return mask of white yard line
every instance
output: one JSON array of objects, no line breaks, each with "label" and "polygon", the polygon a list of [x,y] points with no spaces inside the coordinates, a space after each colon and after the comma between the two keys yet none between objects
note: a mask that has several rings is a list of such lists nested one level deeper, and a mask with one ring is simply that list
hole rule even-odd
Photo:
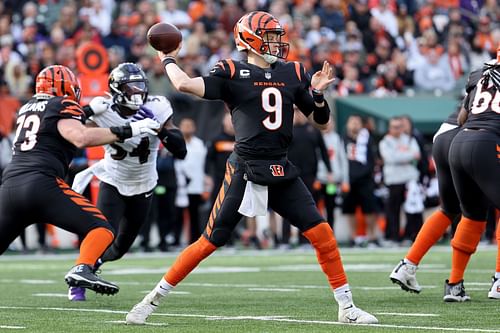
[{"label": "white yard line", "polygon": [[385,312],[377,312],[376,315],[380,315],[397,316],[404,316],[423,317],[438,317],[441,315],[435,314],[417,313],[403,313]]},{"label": "white yard line", "polygon": [[34,293],[36,294],[32,294],[32,296],[41,297],[54,297],[65,298],[69,296],[67,294],[59,293]]},{"label": "white yard line", "polygon": [[[220,316],[196,314],[162,313],[152,313],[153,316],[177,317],[192,318],[198,318],[210,320],[253,320],[260,321],[283,322],[305,324],[309,324],[353,326],[363,326],[375,328],[394,328],[439,331],[462,332],[473,332],[496,333],[500,333],[500,330],[472,328],[436,327],[415,326],[407,325],[373,324],[346,324],[333,321],[311,320],[306,320],[296,319],[278,316]],[[99,313],[122,314],[126,314],[126,311],[121,311],[101,309],[62,308],[56,307],[34,307],[0,306],[0,309],[23,310],[30,310],[73,312],[90,312]]]},{"label": "white yard line", "polygon": [[0,325],[0,329],[24,329],[27,327],[21,326],[16,326],[4,325]]},{"label": "white yard line", "polygon": [[297,292],[301,290],[297,289],[279,288],[248,288],[249,291],[265,291],[282,292]]}]

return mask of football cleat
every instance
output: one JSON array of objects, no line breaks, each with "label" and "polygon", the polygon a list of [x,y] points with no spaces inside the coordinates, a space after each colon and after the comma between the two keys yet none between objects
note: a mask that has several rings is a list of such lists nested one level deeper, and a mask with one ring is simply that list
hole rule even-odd
[{"label": "football cleat", "polygon": [[492,279],[492,285],[488,293],[488,297],[491,299],[500,299],[500,279],[493,276]]},{"label": "football cleat", "polygon": [[110,282],[103,280],[94,273],[92,266],[84,264],[80,264],[73,267],[65,276],[65,280],[70,287],[79,287],[93,290],[97,293],[105,294],[110,295],[116,294],[119,290],[118,286]]},{"label": "football cleat", "polygon": [[417,266],[409,263],[404,262],[402,259],[400,262],[394,269],[390,275],[390,280],[394,283],[398,284],[401,288],[401,289],[409,292],[420,293],[421,289],[422,289],[418,283],[416,279],[416,274]]},{"label": "football cleat", "polygon": [[157,307],[158,306],[150,302],[151,303],[145,303],[141,301],[140,303],[136,304],[126,316],[126,325],[144,325],[148,317],[154,312]]},{"label": "football cleat", "polygon": [[377,324],[378,322],[376,317],[361,309],[356,307],[354,304],[348,307],[343,309],[339,307],[338,321],[342,323],[359,324]]},{"label": "football cleat", "polygon": [[457,283],[453,284],[450,284],[448,280],[445,281],[444,291],[444,295],[443,300],[446,302],[461,302],[470,301],[470,296],[465,292],[465,288],[463,283],[464,281],[462,280]]},{"label": "football cleat", "polygon": [[79,287],[70,287],[68,290],[68,299],[71,301],[85,301],[86,299],[85,292],[85,288]]}]

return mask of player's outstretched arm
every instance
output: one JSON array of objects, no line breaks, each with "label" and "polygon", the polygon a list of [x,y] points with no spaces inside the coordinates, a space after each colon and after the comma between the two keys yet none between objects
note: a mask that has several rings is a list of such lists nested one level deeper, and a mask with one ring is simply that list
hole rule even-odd
[{"label": "player's outstretched arm", "polygon": [[158,136],[162,142],[165,148],[169,150],[175,158],[180,159],[184,159],[187,153],[186,143],[182,133],[174,124],[171,117],[165,124],[163,128],[159,131]]},{"label": "player's outstretched arm", "polygon": [[159,123],[151,119],[145,119],[129,124],[131,125],[107,128],[87,127],[77,120],[68,118],[59,120],[57,126],[59,132],[63,138],[78,148],[102,145],[112,143],[116,141],[122,141],[133,136],[147,133],[155,135],[157,134],[156,130],[160,127]]},{"label": "player's outstretched arm", "polygon": [[329,63],[325,61],[321,70],[316,72],[311,79],[311,84],[314,103],[313,110],[312,118],[313,122],[318,128],[322,129],[326,129],[330,116],[330,110],[328,105],[324,99],[324,91],[333,83],[335,79],[333,73],[333,69]]},{"label": "player's outstretched arm", "polygon": [[176,63],[176,57],[183,43],[180,43],[177,49],[167,54],[166,54],[158,50],[158,56],[164,65],[167,74],[173,85],[178,91],[188,93],[195,95],[199,97],[203,97],[205,92],[205,85],[202,77],[190,78]]}]

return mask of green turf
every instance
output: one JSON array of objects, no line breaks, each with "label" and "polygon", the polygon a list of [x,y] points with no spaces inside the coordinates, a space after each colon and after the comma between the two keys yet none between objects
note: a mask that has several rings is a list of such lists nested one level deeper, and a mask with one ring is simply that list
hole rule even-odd
[{"label": "green turf", "polygon": [[[161,277],[165,269],[175,259],[173,254],[145,256],[130,255],[119,261],[106,264],[102,272],[103,277],[118,283],[122,287],[118,295],[111,297],[89,293],[87,302],[70,303],[65,297],[55,297],[67,293],[63,277],[72,264],[71,255],[45,257],[8,255],[0,257],[0,332],[234,332],[448,332],[500,332],[500,301],[486,298],[491,275],[494,269],[496,252],[494,248],[480,249],[472,259],[465,277],[466,287],[472,298],[471,302],[459,304],[442,302],[443,283],[450,266],[450,251],[445,247],[432,250],[423,262],[417,276],[424,289],[420,296],[403,292],[389,281],[388,276],[392,268],[404,254],[404,250],[341,250],[356,304],[379,317],[380,324],[369,327],[336,324],[337,308],[323,274],[320,270],[312,250],[284,252],[262,251],[218,252],[208,259],[176,289],[177,293],[169,295],[149,321],[156,326],[133,327],[123,324],[125,313],[151,289]],[[395,314],[428,314],[436,316],[404,316]],[[38,293],[56,295],[34,296]]]}]

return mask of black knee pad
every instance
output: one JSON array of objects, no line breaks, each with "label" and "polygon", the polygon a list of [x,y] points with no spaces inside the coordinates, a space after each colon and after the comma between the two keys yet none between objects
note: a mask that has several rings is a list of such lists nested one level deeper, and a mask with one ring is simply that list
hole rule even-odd
[{"label": "black knee pad", "polygon": [[219,228],[215,228],[208,239],[211,243],[217,247],[219,247],[223,246],[227,243],[231,236],[232,231],[230,230]]}]

